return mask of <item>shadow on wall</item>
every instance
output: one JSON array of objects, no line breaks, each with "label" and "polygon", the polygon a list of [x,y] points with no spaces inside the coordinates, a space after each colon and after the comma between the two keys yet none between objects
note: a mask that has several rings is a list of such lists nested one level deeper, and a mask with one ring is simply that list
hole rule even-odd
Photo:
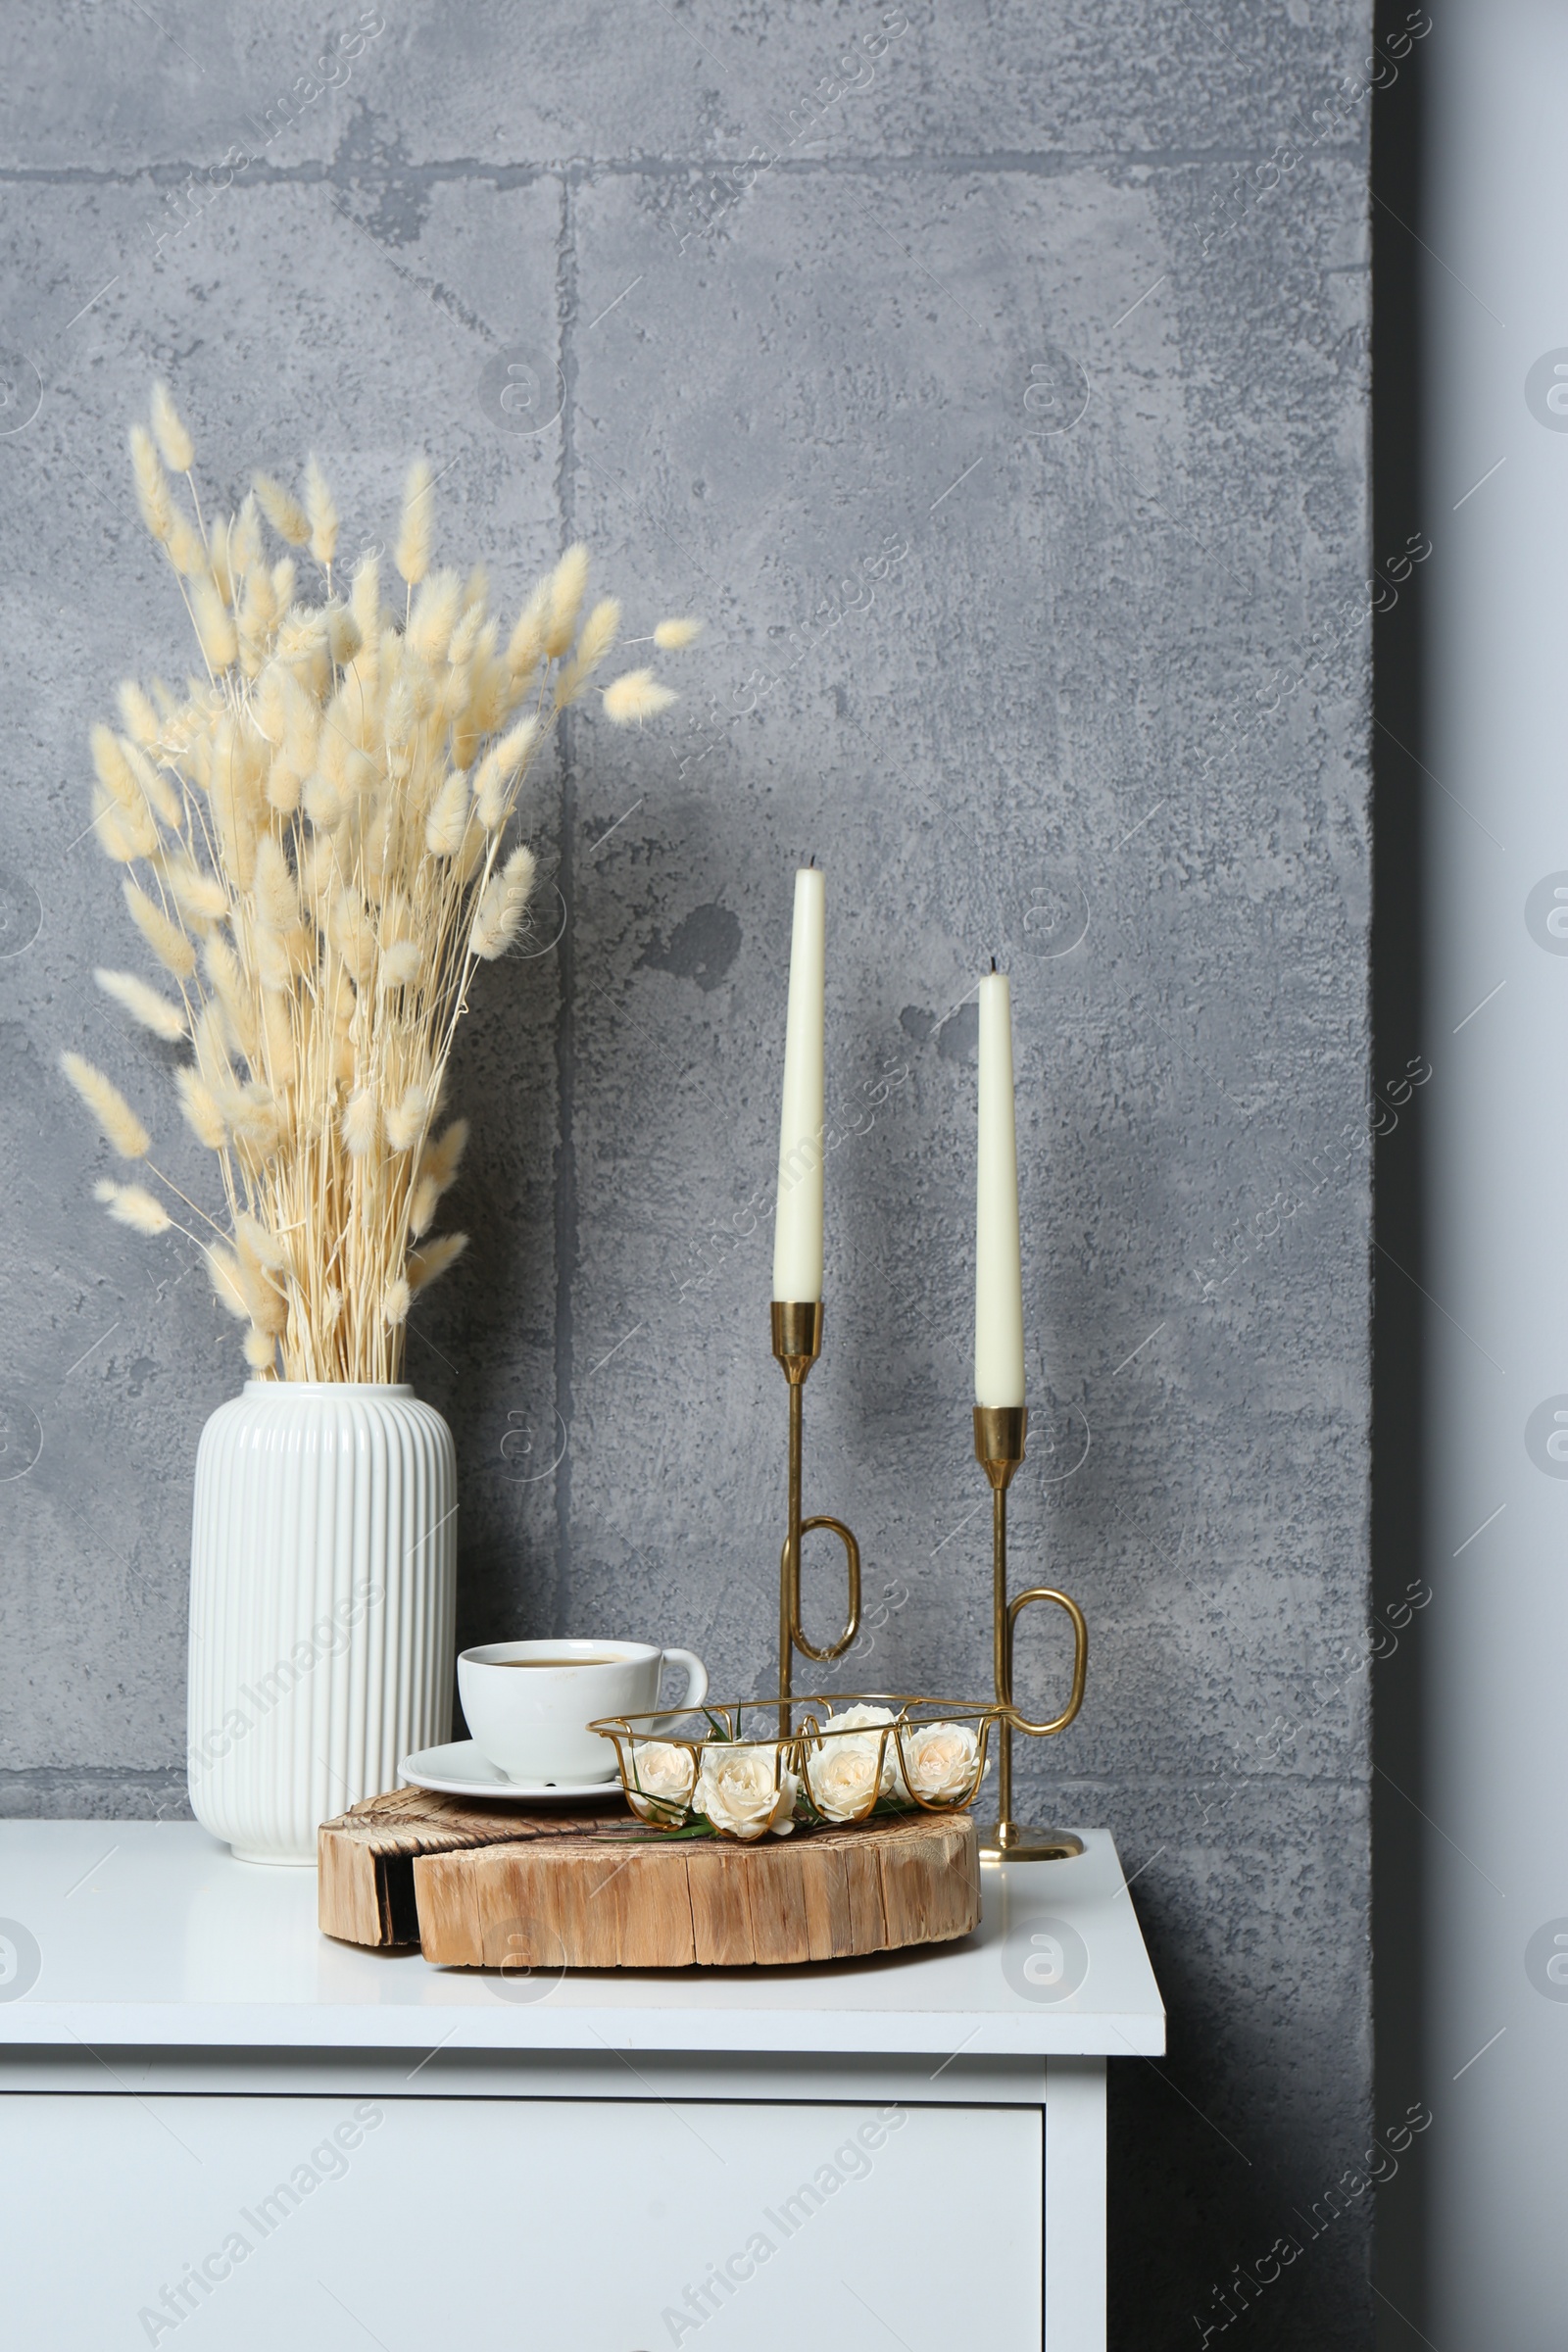
[{"label": "shadow on wall", "polygon": [[[1426,1260],[1422,1216],[1422,1120],[1419,1097],[1392,1124],[1381,1119],[1375,1158],[1372,1541],[1374,1620],[1384,1622],[1421,1579],[1424,1560],[1422,1317]],[[1373,545],[1401,548],[1422,527],[1423,468],[1421,250],[1429,78],[1428,52],[1419,45],[1374,109],[1372,153],[1374,311]],[[1374,1068],[1398,1069],[1423,1052],[1423,606],[1425,573],[1417,572],[1391,603],[1380,603],[1374,622],[1373,836],[1374,850],[1373,1002]],[[1421,2095],[1424,2067],[1424,1915],[1419,1814],[1404,1791],[1420,1796],[1424,1726],[1419,1635],[1382,1662],[1374,1684],[1373,1904],[1376,2113],[1392,2116]],[[1418,2157],[1379,2191],[1376,2235],[1378,2343],[1386,2352],[1410,2352],[1426,2331],[1423,2167]],[[1376,10],[1379,39],[1396,32],[1408,14],[1401,1]]]}]

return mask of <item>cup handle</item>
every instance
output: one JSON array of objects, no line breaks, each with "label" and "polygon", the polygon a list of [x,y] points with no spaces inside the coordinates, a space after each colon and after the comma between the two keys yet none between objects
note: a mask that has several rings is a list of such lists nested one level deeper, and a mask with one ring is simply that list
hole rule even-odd
[{"label": "cup handle", "polygon": [[661,1671],[665,1663],[685,1666],[688,1679],[686,1690],[676,1707],[668,1711],[672,1714],[677,1714],[700,1706],[708,1693],[709,1678],[705,1665],[692,1651],[680,1648],[667,1648],[662,1654]]}]

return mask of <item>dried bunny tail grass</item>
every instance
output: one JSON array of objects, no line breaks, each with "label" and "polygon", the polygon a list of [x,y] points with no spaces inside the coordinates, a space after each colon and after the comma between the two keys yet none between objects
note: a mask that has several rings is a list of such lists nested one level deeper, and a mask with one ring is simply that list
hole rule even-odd
[{"label": "dried bunny tail grass", "polygon": [[220,920],[228,911],[229,903],[226,889],[216,875],[202,871],[187,859],[169,858],[161,864],[161,876],[172,897],[186,917],[201,922]]},{"label": "dried bunny tail grass", "polygon": [[81,1056],[69,1051],[60,1056],[61,1070],[98,1120],[103,1134],[117,1153],[127,1160],[145,1157],[152,1142],[147,1129],[109,1078]]},{"label": "dried bunny tail grass", "polygon": [[351,1157],[363,1160],[375,1149],[380,1121],[375,1094],[369,1086],[362,1086],[351,1095],[342,1114],[341,1129],[344,1148]]},{"label": "dried bunny tail grass", "polygon": [[215,1295],[226,1311],[237,1320],[250,1321],[250,1309],[246,1298],[237,1257],[233,1251],[219,1244],[205,1246],[205,1253]]},{"label": "dried bunny tail grass", "polygon": [[455,1182],[469,1137],[469,1123],[465,1117],[458,1117],[449,1123],[440,1136],[425,1144],[418,1165],[420,1179],[428,1178],[436,1184],[439,1193],[444,1193]]},{"label": "dried bunny tail grass", "polygon": [[198,531],[177,508],[172,511],[170,534],[167,543],[168,553],[176,569],[187,578],[205,574],[208,568],[208,551]]},{"label": "dried bunny tail grass", "polygon": [[238,648],[234,621],[214,581],[207,578],[199,578],[191,583],[190,600],[193,619],[202,651],[209,667],[215,674],[222,672],[234,662]]},{"label": "dried bunny tail grass", "polygon": [[274,758],[281,756],[289,730],[290,719],[296,698],[315,708],[300,686],[290,662],[274,658],[264,669],[250,699],[248,713],[251,724],[267,742]]},{"label": "dried bunny tail grass", "polygon": [[359,621],[351,611],[340,604],[333,604],[323,610],[327,647],[333,663],[345,668],[360,653],[365,641]]},{"label": "dried bunny tail grass", "polygon": [[433,519],[433,479],[428,460],[419,457],[411,466],[406,481],[404,503],[394,557],[395,567],[411,590],[422,581],[428,568]]},{"label": "dried bunny tail grass", "polygon": [[105,854],[115,862],[129,864],[140,858],[155,859],[160,850],[157,830],[149,810],[144,807],[137,810],[128,810],[113,801],[101,787],[94,787],[92,827]]},{"label": "dried bunny tail grass", "polygon": [[617,598],[603,598],[592,608],[578,642],[574,663],[582,674],[587,674],[610,652],[618,632],[622,609]]},{"label": "dried bunny tail grass", "polygon": [[314,833],[307,836],[296,836],[297,877],[303,906],[319,930],[325,929],[325,907],[323,904],[341,883],[341,873],[333,842],[328,835]]},{"label": "dried bunny tail grass", "polygon": [[266,1063],[269,1076],[275,1087],[285,1088],[295,1085],[298,1075],[298,1064],[291,1007],[281,991],[269,991],[263,996],[262,1008]]},{"label": "dried bunny tail grass", "polygon": [[240,1282],[255,1329],[272,1338],[280,1337],[285,1329],[288,1312],[287,1281],[290,1268],[287,1253],[281,1244],[254,1215],[243,1211],[234,1220],[235,1250]]},{"label": "dried bunny tail grass", "polygon": [[282,760],[274,760],[269,771],[266,786],[266,796],[270,807],[283,817],[293,816],[300,804],[303,782],[299,769]]},{"label": "dried bunny tail grass", "polygon": [[[89,739],[97,780],[126,819],[129,836],[140,841],[147,838],[147,827],[142,820],[150,810],[173,831],[179,830],[183,812],[168,779],[155,768],[139,746],[126,737],[117,739],[108,727],[98,722],[90,731]],[[151,835],[156,849],[156,829]]]},{"label": "dried bunny tail grass", "polygon": [[488,832],[497,831],[505,822],[514,803],[514,785],[538,733],[538,719],[530,714],[486,753],[475,774],[473,790],[475,811]]},{"label": "dried bunny tail grass", "polygon": [[89,730],[89,745],[96,776],[112,799],[127,811],[134,813],[138,800],[146,800],[127,761],[121,742],[107,725],[98,722]]},{"label": "dried bunny tail grass", "polygon": [[178,1042],[187,1036],[187,1023],[183,1009],[132,974],[99,967],[93,972],[96,983],[141,1025],[168,1042]]},{"label": "dried bunny tail grass", "polygon": [[174,513],[170,485],[151,435],[144,426],[137,424],[130,427],[129,444],[138,504],[144,522],[155,540],[167,546],[173,528]]},{"label": "dried bunny tail grass", "polygon": [[229,545],[229,564],[231,575],[236,579],[261,568],[264,563],[264,550],[257,500],[253,490],[245,497],[230,528]]},{"label": "dried bunny tail grass", "polygon": [[170,779],[128,736],[119,740],[122,755],[144,799],[162,823],[172,831],[178,832],[183,822],[183,808]]},{"label": "dried bunny tail grass", "polygon": [[215,999],[210,999],[197,1016],[192,1037],[195,1067],[210,1088],[231,1089],[235,1083],[231,1055],[231,1033],[222,1005]]},{"label": "dried bunny tail grass", "polygon": [[235,580],[237,565],[231,550],[233,523],[230,517],[218,517],[210,533],[209,565],[220,596],[229,604],[235,601]]},{"label": "dried bunny tail grass", "polygon": [[127,909],[153,954],[174,978],[182,982],[189,980],[196,969],[196,953],[191,941],[128,876],[122,883],[122,892]]},{"label": "dried bunny tail grass", "polygon": [[427,1231],[434,1218],[441,1196],[441,1190],[429,1176],[421,1176],[416,1179],[411,1198],[409,1216],[410,1231],[416,1239],[421,1238]]},{"label": "dried bunny tail grass", "polygon": [[152,751],[159,747],[162,735],[162,723],[150,699],[137,682],[126,679],[117,688],[117,698],[124,726],[129,735],[145,750]]},{"label": "dried bunny tail grass", "polygon": [[387,749],[395,749],[407,743],[416,714],[413,681],[401,671],[392,679],[382,713],[382,731]]},{"label": "dried bunny tail grass", "polygon": [[247,944],[256,976],[264,993],[262,1004],[264,1019],[270,1020],[270,1010],[267,1003],[268,995],[284,995],[291,991],[296,974],[308,960],[303,930],[298,926],[287,934],[266,928],[258,921],[252,927]]},{"label": "dried bunny tail grass", "polygon": [[[533,855],[504,830],[558,707],[602,684],[620,622],[614,600],[587,598],[587,551],[571,546],[529,597],[509,640],[483,573],[436,569],[431,462],[409,470],[394,557],[347,561],[337,506],[314,455],[288,486],[262,474],[233,516],[215,522],[196,500],[189,436],[163,392],[131,444],[138,498],[149,525],[176,567],[207,664],[178,688],[125,686],[113,727],[94,738],[94,826],[122,867],[146,859],[125,897],[146,942],[181,985],[105,969],[99,983],[126,1014],[184,1053],[171,1056],[182,1124],[218,1158],[233,1237],[198,1239],[255,1375],[296,1379],[397,1380],[411,1298],[456,1259],[464,1237],[433,1232],[468,1133],[461,1119],[430,1139],[475,956],[499,957],[518,936],[535,879]],[[124,1156],[141,1160],[151,1139],[104,1074],[78,1059],[66,1070]],[[103,1196],[110,1212],[143,1229],[184,1231],[172,1191],[149,1173]],[[673,699],[644,671],[612,686],[607,707],[625,722],[651,715]],[[697,622],[661,622],[657,642],[671,652],[696,637]],[[409,594],[382,608],[382,571]],[[320,567],[302,591],[292,556]]]},{"label": "dried bunny tail grass", "polygon": [[335,784],[318,773],[307,780],[303,790],[303,805],[306,813],[316,827],[329,834],[342,819],[343,806],[341,796]]},{"label": "dried bunny tail grass", "polygon": [[275,1102],[268,1088],[256,1081],[245,1087],[224,1089],[218,1100],[235,1145],[248,1165],[259,1170],[274,1158],[282,1143],[282,1124]]},{"label": "dried bunny tail grass", "polygon": [[337,507],[316,457],[313,453],[307,460],[303,483],[304,506],[310,528],[310,550],[314,559],[329,572],[335,555],[340,525]]},{"label": "dried bunny tail grass", "polygon": [[614,724],[623,725],[639,722],[662,711],[678,699],[675,693],[658,681],[647,667],[624,673],[604,690],[602,701],[606,716]]},{"label": "dried bunny tail grass", "polygon": [[290,1271],[292,1262],[286,1241],[270,1231],[253,1213],[245,1212],[236,1217],[234,1230],[242,1266],[254,1272],[263,1272],[270,1276],[285,1275]]},{"label": "dried bunny tail grass", "polygon": [[518,845],[485,887],[475,913],[469,937],[470,952],[483,960],[496,960],[515,939],[532,889],[536,863],[532,851],[525,845]]},{"label": "dried bunny tail grass", "polygon": [[706,625],[703,619],[692,617],[667,618],[658,624],[653,633],[655,645],[662,651],[683,651],[697,640]]},{"label": "dried bunny tail grass", "polygon": [[455,1232],[438,1238],[412,1251],[407,1261],[407,1279],[412,1294],[417,1294],[449,1268],[466,1251],[469,1238],[466,1233]]},{"label": "dried bunny tail grass", "polygon": [[413,904],[404,890],[398,885],[388,890],[382,902],[377,933],[380,946],[387,948],[401,942],[416,940],[419,936],[419,926]]},{"label": "dried bunny tail grass", "polygon": [[564,653],[571,642],[587,582],[589,556],[586,546],[579,542],[567,548],[550,576],[545,641],[546,657],[553,660]]},{"label": "dried bunny tail grass", "polygon": [[261,671],[267,650],[274,634],[278,615],[277,601],[270,575],[264,568],[247,573],[244,594],[236,618],[240,663],[246,677],[254,680]]},{"label": "dried bunny tail grass", "polygon": [[553,581],[548,577],[536,585],[515,623],[508,646],[506,660],[508,668],[518,678],[535,669],[544,658]]},{"label": "dried bunny tail grass", "polygon": [[378,992],[383,996],[392,990],[412,986],[419,979],[424,968],[424,949],[418,941],[409,940],[396,943],[382,953],[377,966],[376,983]]},{"label": "dried bunny tail grass", "polygon": [[363,643],[369,648],[378,644],[380,627],[379,560],[376,554],[366,554],[354,570],[351,588],[350,610],[361,631]]},{"label": "dried bunny tail grass", "polygon": [[621,608],[617,599],[608,598],[595,605],[584,625],[572,660],[562,671],[557,690],[557,705],[564,705],[576,699],[587,680],[611,651],[618,631]]},{"label": "dried bunny tail grass", "polygon": [[428,1085],[416,1082],[407,1088],[401,1102],[387,1111],[385,1123],[387,1141],[392,1151],[399,1153],[411,1151],[418,1144],[434,1108],[433,1091]]},{"label": "dried bunny tail grass", "polygon": [[469,818],[469,785],[466,771],[459,769],[450,776],[437,795],[426,820],[424,836],[426,848],[432,856],[443,858],[455,857],[462,848]]},{"label": "dried bunny tail grass", "polygon": [[365,985],[373,969],[376,948],[375,926],[359,891],[351,886],[344,886],[333,905],[329,921],[329,938],[356,984]]},{"label": "dried bunny tail grass", "polygon": [[297,883],[280,843],[270,832],[259,839],[252,888],[259,921],[270,930],[284,932],[297,925],[300,919],[300,906]]},{"label": "dried bunny tail grass", "polygon": [[192,1133],[207,1148],[216,1152],[224,1151],[228,1141],[228,1131],[221,1111],[212,1092],[195,1070],[183,1064],[174,1073],[181,1110]]},{"label": "dried bunny tail grass", "polygon": [[479,637],[487,622],[487,595],[482,590],[477,596],[473,594],[473,583],[471,579],[464,592],[465,600],[460,620],[454,631],[447,653],[448,662],[456,668],[466,666],[473,658]]},{"label": "dried bunny tail grass", "polygon": [[194,463],[194,450],[189,432],[178,413],[166,383],[159,379],[153,384],[151,398],[151,420],[154,434],[164,463],[172,473],[189,474]]},{"label": "dried bunny tail grass", "polygon": [[289,491],[273,477],[264,472],[257,472],[253,477],[254,493],[263,511],[278,535],[290,546],[305,546],[310,540],[311,526],[305,510]]},{"label": "dried bunny tail grass", "polygon": [[[234,1046],[255,1068],[259,1055],[256,1003],[233,950],[224,939],[215,936],[206,942],[202,955],[203,966],[216,998],[216,1005],[207,1009],[219,1011]],[[201,1042],[201,1024],[198,1024],[198,1046]]]},{"label": "dried bunny tail grass", "polygon": [[121,1185],[109,1179],[101,1179],[94,1185],[94,1198],[105,1205],[114,1220],[149,1236],[157,1236],[171,1229],[173,1220],[155,1196],[140,1185]]},{"label": "dried bunny tail grass", "polygon": [[456,571],[445,569],[424,581],[415,602],[405,642],[422,661],[433,665],[445,659],[459,615],[462,587]]}]

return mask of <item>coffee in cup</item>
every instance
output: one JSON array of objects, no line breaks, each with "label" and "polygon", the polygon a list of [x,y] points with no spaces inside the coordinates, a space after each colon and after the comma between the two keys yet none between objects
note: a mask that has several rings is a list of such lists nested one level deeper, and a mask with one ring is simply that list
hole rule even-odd
[{"label": "coffee in cup", "polygon": [[690,1650],[617,1641],[559,1640],[496,1642],[466,1650],[458,1659],[459,1693],[469,1733],[483,1756],[511,1782],[540,1786],[612,1782],[618,1769],[612,1744],[586,1727],[599,1718],[650,1712],[659,1705],[661,1673],[665,1662],[685,1668],[688,1687],[670,1707],[672,1716],[701,1704],[709,1687],[706,1668]]}]

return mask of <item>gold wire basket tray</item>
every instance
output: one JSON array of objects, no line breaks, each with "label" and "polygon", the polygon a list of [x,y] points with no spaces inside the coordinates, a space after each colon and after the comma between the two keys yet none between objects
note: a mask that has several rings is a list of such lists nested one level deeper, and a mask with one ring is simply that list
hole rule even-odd
[{"label": "gold wire basket tray", "polygon": [[1009,1711],[993,1703],[954,1702],[916,1694],[853,1692],[801,1697],[786,1692],[766,1698],[714,1702],[674,1714],[663,1710],[597,1720],[589,1727],[612,1742],[628,1806],[649,1826],[675,1836],[727,1838],[742,1841],[913,1812],[957,1813],[970,1807],[988,1771],[991,1733]]}]

